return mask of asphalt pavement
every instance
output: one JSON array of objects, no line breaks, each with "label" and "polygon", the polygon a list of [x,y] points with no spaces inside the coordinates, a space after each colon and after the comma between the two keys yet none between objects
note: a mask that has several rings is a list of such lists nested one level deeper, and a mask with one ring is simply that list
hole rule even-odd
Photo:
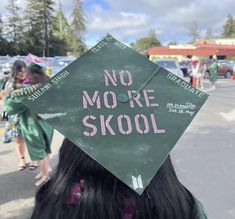
[{"label": "asphalt pavement", "polygon": [[[177,174],[182,182],[203,204],[209,219],[235,219],[235,200],[234,196],[235,186],[235,89],[235,80],[227,79],[219,79],[215,90],[211,90],[209,81],[205,81],[205,91],[210,95],[208,100],[176,145],[171,153]],[[35,184],[34,176],[38,173],[38,169],[32,172],[28,168],[20,172],[17,169],[18,160],[13,143],[3,144],[1,140],[0,145],[0,219],[24,219],[29,218],[34,204]],[[53,153],[51,157],[52,167],[56,166],[58,150],[62,142],[63,136],[57,132],[55,132],[52,145]],[[3,132],[3,122],[0,125],[0,139]]]}]

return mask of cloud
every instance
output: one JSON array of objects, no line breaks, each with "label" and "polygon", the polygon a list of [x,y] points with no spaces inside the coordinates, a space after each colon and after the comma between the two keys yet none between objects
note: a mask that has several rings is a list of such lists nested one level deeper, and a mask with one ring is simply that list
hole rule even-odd
[{"label": "cloud", "polygon": [[[174,40],[177,42],[190,42],[190,36],[189,31],[193,21],[197,21],[198,29],[202,35],[205,34],[207,29],[211,27],[213,35],[220,35],[223,30],[223,26],[227,19],[228,14],[231,13],[235,19],[235,14],[234,10],[235,6],[235,0],[229,0],[218,1],[210,0],[196,0],[192,1],[184,0],[177,0],[173,1],[165,0],[114,0],[82,0],[83,7],[85,11],[85,16],[87,23],[87,30],[84,37],[87,42],[95,42],[98,40],[108,32],[120,40],[126,42],[130,42],[147,35],[150,29],[156,30],[157,37],[164,43]],[[70,21],[70,17],[72,9],[72,1],[60,0],[62,2],[64,13]],[[2,0],[0,6],[0,12],[2,15],[6,12],[5,7],[8,0]],[[26,0],[19,0],[24,9],[26,5]],[[59,0],[54,0],[58,4]]]},{"label": "cloud", "polygon": [[[179,42],[190,41],[189,30],[194,20],[197,21],[198,29],[201,33],[205,33],[208,28],[212,28],[212,34],[219,35],[222,33],[225,22],[229,13],[234,13],[232,8],[235,8],[235,1],[233,0],[216,1],[210,0],[197,0],[193,1],[183,0],[170,1],[164,0],[138,0],[138,2],[133,0],[125,1],[127,0],[106,0],[110,7],[109,14],[115,14],[112,20],[113,28],[117,22],[120,25],[125,23],[125,17],[121,17],[117,16],[118,12],[132,13],[134,18],[134,14],[144,17],[148,17],[145,24],[145,28],[135,27],[136,32],[139,32],[138,36],[143,34],[147,35],[147,29],[154,28],[157,30],[158,36],[161,40],[166,42],[171,40],[175,40]],[[131,37],[129,34],[133,34],[124,24],[122,30],[122,36]],[[109,21],[108,17],[101,18],[100,23],[107,24]],[[133,25],[133,20],[127,17],[126,21]],[[91,16],[101,16],[95,13]],[[95,31],[99,32],[99,27],[97,27]],[[139,23],[139,20],[137,19],[135,22]]]},{"label": "cloud", "polygon": [[145,34],[149,26],[151,19],[148,15],[144,14],[140,14],[128,12],[115,12],[107,10],[108,11],[104,11],[100,8],[95,7],[97,8],[92,11],[92,15],[88,16],[87,15],[88,20],[87,29],[88,34],[86,35],[89,37],[99,35],[99,34],[104,35],[109,32],[110,34],[114,35],[121,40],[127,40],[133,38],[133,36],[137,37],[142,36]]}]

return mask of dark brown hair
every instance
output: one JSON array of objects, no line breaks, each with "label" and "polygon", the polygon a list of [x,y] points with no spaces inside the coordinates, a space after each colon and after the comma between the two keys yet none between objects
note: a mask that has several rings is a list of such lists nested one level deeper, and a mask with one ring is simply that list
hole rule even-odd
[{"label": "dark brown hair", "polygon": [[36,64],[32,64],[32,62],[29,66],[28,64],[28,74],[29,76],[32,80],[31,84],[45,83],[49,78],[49,76],[47,76],[43,69],[44,68]]},{"label": "dark brown hair", "polygon": [[19,80],[17,77],[17,74],[20,72],[22,72],[23,68],[26,68],[26,66],[25,62],[20,60],[16,60],[13,64],[12,68],[11,77],[13,81],[13,88],[14,90],[18,88]]},{"label": "dark brown hair", "polygon": [[[129,210],[133,210],[132,219],[199,219],[199,208],[196,200],[190,192],[181,184],[176,175],[169,155],[165,161],[141,196],[138,195],[94,160],[87,155],[75,145],[67,139],[65,139],[60,150],[59,161],[57,168],[50,180],[39,189],[36,195],[35,206],[31,219],[84,219],[124,219],[125,209],[125,200],[130,198],[134,200],[136,204]],[[71,188],[74,183],[80,182],[84,179],[85,185],[81,192],[80,201],[76,204],[72,205],[65,203],[71,192]]]}]

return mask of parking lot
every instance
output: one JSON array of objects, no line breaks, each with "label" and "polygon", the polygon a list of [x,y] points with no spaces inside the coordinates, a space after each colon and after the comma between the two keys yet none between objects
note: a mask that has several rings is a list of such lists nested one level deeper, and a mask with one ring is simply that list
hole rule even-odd
[{"label": "parking lot", "polygon": [[[235,183],[235,174],[233,170],[235,166],[235,158],[234,160],[235,148],[234,138],[235,132],[235,81],[230,79],[219,79],[215,90],[210,90],[210,84],[207,79],[205,82],[205,88],[210,96],[208,100],[176,145],[172,152],[172,155],[176,170],[181,180],[203,204],[208,215],[209,219],[235,219],[235,201],[234,197]],[[27,169],[21,172],[16,171],[18,161],[13,143],[5,144],[0,142],[0,153],[1,157],[0,162],[0,219],[26,219],[31,213],[34,201],[35,188],[34,184],[35,182],[34,177],[38,171],[31,171]],[[55,131],[52,148],[53,152],[51,157],[53,166],[56,166],[58,150],[64,136]],[[1,123],[0,133],[2,136],[3,130],[3,123]]]}]

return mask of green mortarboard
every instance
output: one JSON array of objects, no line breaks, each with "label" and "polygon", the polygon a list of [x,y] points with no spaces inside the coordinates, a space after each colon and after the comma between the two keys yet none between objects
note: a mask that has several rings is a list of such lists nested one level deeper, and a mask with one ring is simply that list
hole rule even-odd
[{"label": "green mortarboard", "polygon": [[169,153],[208,97],[204,92],[192,87],[186,82],[172,73],[154,63],[109,35],[107,35],[104,39],[56,75],[51,78],[48,82],[26,98],[24,104],[55,128],[132,189],[138,193],[142,193],[164,161]]},{"label": "green mortarboard", "polygon": [[29,68],[37,71],[40,72],[43,70],[43,67],[39,65],[32,62],[28,62],[30,63],[27,63],[27,67]]}]

